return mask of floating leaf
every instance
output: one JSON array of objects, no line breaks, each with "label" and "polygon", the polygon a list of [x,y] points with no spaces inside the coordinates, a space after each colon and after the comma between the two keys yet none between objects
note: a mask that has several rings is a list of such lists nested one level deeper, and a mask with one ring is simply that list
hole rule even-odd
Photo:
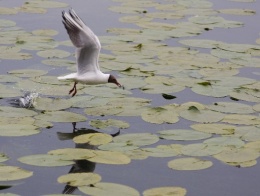
[{"label": "floating leaf", "polygon": [[128,145],[125,143],[107,143],[109,144],[105,144],[98,147],[101,150],[116,151],[124,152],[126,151],[130,151],[135,149],[139,149],[138,148],[137,146],[132,146]]},{"label": "floating leaf", "polygon": [[181,187],[175,187],[171,186],[173,187],[161,187],[148,189],[143,192],[143,196],[157,196],[170,195],[175,196],[173,195],[180,196],[185,196],[187,192],[186,189],[185,189]]},{"label": "floating leaf", "polygon": [[178,129],[173,129],[171,130],[166,130],[158,131],[160,138],[166,139],[169,140],[182,140],[186,141],[193,140],[198,140],[205,139],[211,137],[211,134],[207,133],[204,133],[192,130]]},{"label": "floating leaf", "polygon": [[127,122],[119,120],[112,119],[108,119],[106,120],[91,120],[89,124],[93,127],[100,129],[105,129],[109,127],[116,127],[120,129],[124,129],[129,127],[130,126]]},{"label": "floating leaf", "polygon": [[153,144],[159,141],[159,139],[157,135],[148,133],[133,133],[129,134],[126,134],[118,136],[114,138],[113,137],[113,141],[117,143],[126,143],[128,145],[139,146],[143,146]]},{"label": "floating leaf", "polygon": [[12,70],[7,73],[12,74],[19,77],[34,77],[44,75],[48,72],[47,71],[34,69],[22,69],[18,70]]},{"label": "floating leaf", "polygon": [[0,117],[13,117],[17,118],[21,117],[25,117],[37,115],[37,113],[31,110],[30,110],[23,108],[17,108],[5,106],[0,106]]},{"label": "floating leaf", "polygon": [[108,134],[102,133],[87,133],[89,134],[85,134],[77,136],[73,138],[73,141],[78,144],[85,143],[87,143],[91,145],[99,145],[106,144],[112,141],[112,136]]},{"label": "floating leaf", "polygon": [[71,107],[72,105],[72,104],[69,100],[63,99],[62,99],[56,98],[58,99],[44,98],[38,97],[35,101],[34,108],[38,110],[50,111],[66,109]]},{"label": "floating leaf", "polygon": [[48,152],[49,155],[54,155],[59,157],[60,155],[60,159],[65,160],[77,160],[88,159],[92,157],[96,156],[96,155],[93,150],[88,149],[74,148],[63,148],[65,149],[61,149],[53,150]]},{"label": "floating leaf", "polygon": [[208,123],[217,122],[223,119],[225,115],[219,112],[217,112],[209,110],[203,109],[199,109],[195,107],[191,107],[187,110],[181,111],[180,114],[181,117],[186,119],[189,120],[202,123]]},{"label": "floating leaf", "polygon": [[245,9],[222,9],[217,11],[219,11],[219,12],[224,14],[239,15],[253,15],[257,12],[255,10]]},{"label": "floating leaf", "polygon": [[259,127],[251,126],[238,126],[240,127],[236,127],[234,136],[235,136],[245,141],[259,141],[260,139],[260,129]]},{"label": "floating leaf", "polygon": [[159,148],[155,147],[157,148],[142,148],[141,150],[145,151],[146,152],[148,156],[155,157],[171,157],[179,155],[179,152],[171,148]]},{"label": "floating leaf", "polygon": [[180,159],[175,159],[171,161],[168,162],[168,167],[175,170],[199,170],[206,169],[212,166],[214,164],[210,161],[204,160],[196,158],[178,158]]},{"label": "floating leaf", "polygon": [[171,111],[167,109],[160,107],[155,107],[153,108],[149,108],[142,113],[141,115],[143,120],[147,122],[158,124],[167,123],[175,123],[179,121],[178,114],[173,111]]},{"label": "floating leaf", "polygon": [[243,146],[244,146],[245,143],[240,139],[239,138],[231,137],[226,137],[222,136],[224,137],[217,137],[208,139],[203,142],[205,144],[209,145],[213,145],[223,147],[234,147],[239,148]]},{"label": "floating leaf", "polygon": [[101,176],[99,174],[91,173],[71,173],[69,174],[63,175],[58,178],[58,182],[61,183],[65,183],[70,186],[75,186],[75,187],[87,185],[94,184],[101,181]]},{"label": "floating leaf", "polygon": [[43,36],[53,36],[58,34],[59,33],[55,30],[51,29],[40,29],[36,30],[32,31],[32,32],[34,35]]},{"label": "floating leaf", "polygon": [[208,105],[207,108],[211,110],[226,113],[243,114],[247,114],[254,113],[254,109],[253,111],[252,106],[245,104],[229,102],[217,102],[212,105]]},{"label": "floating leaf", "polygon": [[186,155],[187,156],[208,156],[217,154],[221,152],[224,148],[222,148],[219,146],[203,144],[204,143],[195,143],[197,144],[192,144],[186,145],[182,147],[182,154]]},{"label": "floating leaf", "polygon": [[0,153],[0,162],[3,162],[8,160],[10,158],[6,157],[8,156],[2,153]]},{"label": "floating leaf", "polygon": [[241,164],[239,163],[244,162],[251,161],[257,159],[260,155],[259,153],[252,149],[240,148],[229,148],[231,149],[227,149],[216,155],[214,155],[215,158],[221,161],[228,163],[234,163]]},{"label": "floating leaf", "polygon": [[113,164],[118,165],[131,163],[129,162],[131,161],[129,157],[120,152],[113,151],[115,152],[96,150],[97,151],[93,151],[95,155],[96,156],[86,159],[92,162],[107,164]]},{"label": "floating leaf", "polygon": [[100,182],[98,183],[97,183],[92,186],[83,186],[79,187],[79,190],[84,193],[88,195],[97,196],[105,196],[109,195],[118,196],[126,195],[133,196],[138,196],[140,195],[138,191],[131,187],[125,185],[112,183]]},{"label": "floating leaf", "polygon": [[36,126],[28,124],[1,124],[0,127],[0,136],[27,136],[36,134],[40,133],[40,132]]},{"label": "floating leaf", "polygon": [[231,115],[226,115],[222,121],[223,122],[232,124],[247,125],[256,125],[260,124],[260,118],[258,116],[250,115],[234,114],[229,114]]},{"label": "floating leaf", "polygon": [[196,130],[197,131],[199,131],[207,133],[215,134],[226,135],[230,135],[234,133],[235,131],[236,126],[223,124],[215,124],[211,123],[213,124],[194,124],[190,126],[192,128]]},{"label": "floating leaf", "polygon": [[27,178],[33,175],[33,172],[22,169],[18,167],[10,166],[0,166],[0,181],[7,181],[18,180],[22,179]]},{"label": "floating leaf", "polygon": [[115,115],[120,113],[124,110],[123,109],[121,106],[107,105],[101,105],[101,106],[90,108],[85,109],[85,113],[89,115],[98,116]]},{"label": "floating leaf", "polygon": [[18,160],[23,163],[25,164],[37,166],[52,167],[59,166],[63,166],[70,165],[74,164],[74,162],[69,160],[64,160],[62,156],[58,155],[40,154],[34,154],[36,155],[32,155],[21,157]]},{"label": "floating leaf", "polygon": [[64,111],[54,111],[50,112],[45,112],[42,114],[40,114],[34,117],[39,120],[43,120],[53,122],[79,122],[86,121],[87,118],[84,116],[76,113]]},{"label": "floating leaf", "polygon": [[63,58],[67,57],[71,55],[69,52],[57,49],[51,49],[53,50],[49,50],[41,51],[37,52],[37,55],[44,58]]}]

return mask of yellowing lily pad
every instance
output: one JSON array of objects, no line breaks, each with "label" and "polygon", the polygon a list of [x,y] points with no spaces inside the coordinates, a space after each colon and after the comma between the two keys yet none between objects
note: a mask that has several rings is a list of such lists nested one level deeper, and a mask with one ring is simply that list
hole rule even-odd
[{"label": "yellowing lily pad", "polygon": [[169,167],[174,170],[199,170],[206,169],[212,166],[214,164],[210,161],[196,158],[178,158],[180,159],[175,159],[171,161],[168,162],[168,167]]},{"label": "yellowing lily pad", "polygon": [[116,127],[120,129],[124,129],[129,127],[130,126],[129,123],[128,123],[124,121],[113,119],[109,119],[105,120],[91,120],[89,124],[93,127],[100,129],[105,129],[109,127]]},{"label": "yellowing lily pad", "polygon": [[207,133],[215,134],[226,135],[230,135],[234,133],[235,131],[236,126],[224,124],[209,123],[211,124],[194,124],[190,126],[192,128],[196,130],[197,131],[199,131]]},{"label": "yellowing lily pad", "polygon": [[1,124],[0,127],[0,136],[25,136],[32,135],[40,133],[40,132],[36,126],[28,124]]}]

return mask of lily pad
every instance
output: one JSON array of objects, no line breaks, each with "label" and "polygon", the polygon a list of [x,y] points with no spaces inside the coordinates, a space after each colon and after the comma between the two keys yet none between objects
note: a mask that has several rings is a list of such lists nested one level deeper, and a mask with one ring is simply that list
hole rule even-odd
[{"label": "lily pad", "polygon": [[170,195],[175,196],[173,195],[180,196],[185,196],[187,192],[188,191],[184,188],[180,187],[176,187],[172,186],[173,187],[160,187],[148,189],[143,192],[143,196],[157,196]]},{"label": "lily pad", "polygon": [[128,123],[124,121],[112,119],[109,119],[105,120],[91,120],[89,124],[93,127],[100,129],[105,129],[111,127],[116,127],[120,129],[125,129],[129,127],[130,126],[129,123]]},{"label": "lily pad", "polygon": [[232,124],[247,125],[256,125],[260,124],[260,117],[252,115],[233,114],[231,114],[226,116],[225,116],[222,121],[223,122]]},{"label": "lily pad", "polygon": [[27,178],[33,175],[33,172],[19,168],[20,167],[8,166],[3,165],[5,166],[0,166],[0,181],[7,181],[18,180],[22,179]]},{"label": "lily pad", "polygon": [[196,130],[197,131],[199,131],[207,133],[216,134],[225,135],[229,135],[234,134],[236,126],[224,124],[210,123],[212,124],[194,124],[190,126],[192,128]]},{"label": "lily pad", "polygon": [[19,77],[34,77],[44,75],[49,72],[46,72],[48,71],[33,69],[21,69],[17,70],[12,70],[7,73],[12,74]]},{"label": "lily pad", "polygon": [[178,129],[173,129],[171,130],[166,130],[158,131],[160,138],[166,139],[169,140],[182,140],[186,141],[193,140],[198,140],[205,139],[211,137],[211,134],[207,133],[204,133],[192,130]]},{"label": "lily pad", "polygon": [[212,105],[208,105],[207,108],[211,110],[226,113],[243,114],[248,114],[256,112],[252,109],[252,106],[245,104],[240,103],[226,102],[217,102]]},{"label": "lily pad", "polygon": [[34,154],[36,155],[31,155],[22,157],[18,159],[21,162],[29,165],[40,166],[48,167],[63,166],[70,165],[74,164],[74,162],[70,160],[64,160],[62,156],[58,155],[40,154]]},{"label": "lily pad", "polygon": [[224,162],[229,163],[238,163],[250,161],[257,159],[260,155],[259,152],[256,151],[252,149],[240,148],[229,148],[231,149],[227,149],[216,155],[214,155],[215,158]]},{"label": "lily pad", "polygon": [[49,50],[41,51],[37,52],[37,55],[44,58],[63,58],[67,57],[71,55],[69,52],[57,49],[51,49],[53,50]]},{"label": "lily pad", "polygon": [[169,123],[175,123],[179,121],[179,119],[178,114],[173,111],[160,107],[156,107],[152,108],[149,108],[142,113],[141,115],[143,120],[147,122],[158,124]]},{"label": "lily pad", "polygon": [[75,186],[75,187],[87,185],[94,184],[101,181],[101,176],[99,174],[91,173],[71,173],[69,174],[63,175],[58,178],[58,182],[61,183],[65,183],[70,186]]},{"label": "lily pad", "polygon": [[182,154],[189,156],[208,156],[217,154],[223,151],[224,147],[222,148],[218,146],[213,145],[209,145],[201,143],[197,143],[195,144],[191,144],[183,146],[182,150]]},{"label": "lily pad", "polygon": [[0,162],[3,162],[8,160],[9,159],[8,156],[2,153],[0,153]]},{"label": "lily pad", "polygon": [[27,124],[1,124],[0,127],[0,136],[27,136],[36,134],[40,133],[40,130],[37,129],[39,128],[33,125]]},{"label": "lily pad", "polygon": [[148,133],[133,133],[129,134],[126,134],[118,136],[114,138],[113,137],[113,141],[117,143],[126,143],[127,145],[140,146],[150,145],[155,143],[159,141],[159,139],[157,135]]},{"label": "lily pad", "polygon": [[224,136],[222,137],[217,137],[208,139],[203,142],[205,144],[209,145],[213,145],[223,147],[234,147],[239,148],[243,147],[245,143],[240,139],[239,138]]},{"label": "lily pad", "polygon": [[210,161],[196,158],[178,158],[180,159],[175,159],[171,161],[168,162],[168,167],[169,167],[174,170],[187,170],[185,171],[192,170],[199,170],[206,169],[212,166],[214,164]]},{"label": "lily pad", "polygon": [[87,143],[91,145],[99,145],[106,144],[112,141],[112,136],[108,134],[102,133],[88,133],[90,134],[85,134],[77,136],[73,138],[73,141],[78,144],[85,143]]},{"label": "lily pad", "polygon": [[53,122],[79,122],[86,121],[87,118],[84,116],[76,113],[64,111],[54,111],[50,112],[45,112],[42,114],[40,114],[34,117],[39,120],[43,120]]},{"label": "lily pad", "polygon": [[133,196],[140,196],[139,192],[133,188],[125,185],[112,183],[100,182],[98,183],[97,183],[92,186],[83,186],[79,187],[79,190],[84,193],[88,195],[97,196],[105,196],[109,195],[118,196],[126,195]]},{"label": "lily pad", "polygon": [[61,110],[69,108],[73,105],[72,104],[69,100],[56,98],[57,99],[46,98],[38,97],[35,101],[34,108],[38,110],[48,111]]}]

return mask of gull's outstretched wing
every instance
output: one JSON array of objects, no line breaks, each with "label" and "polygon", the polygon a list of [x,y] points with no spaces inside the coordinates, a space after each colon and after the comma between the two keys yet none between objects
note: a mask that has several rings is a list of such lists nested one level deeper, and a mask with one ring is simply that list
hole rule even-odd
[{"label": "gull's outstretched wing", "polygon": [[101,47],[98,37],[92,32],[90,28],[85,25],[81,19],[77,16],[75,12],[71,9],[69,12],[69,14],[63,11],[62,13],[63,23],[71,40],[73,44],[77,49],[76,50],[77,66],[78,74],[80,75],[90,71],[94,71],[99,70],[98,60],[99,54]]}]

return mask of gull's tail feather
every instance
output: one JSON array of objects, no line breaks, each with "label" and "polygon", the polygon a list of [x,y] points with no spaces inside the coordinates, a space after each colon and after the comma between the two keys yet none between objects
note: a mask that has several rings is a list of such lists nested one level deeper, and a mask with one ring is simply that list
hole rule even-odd
[{"label": "gull's tail feather", "polygon": [[71,73],[73,74],[64,75],[66,76],[61,76],[57,77],[59,81],[60,80],[73,80],[74,81],[76,79],[77,75],[77,73]]}]

